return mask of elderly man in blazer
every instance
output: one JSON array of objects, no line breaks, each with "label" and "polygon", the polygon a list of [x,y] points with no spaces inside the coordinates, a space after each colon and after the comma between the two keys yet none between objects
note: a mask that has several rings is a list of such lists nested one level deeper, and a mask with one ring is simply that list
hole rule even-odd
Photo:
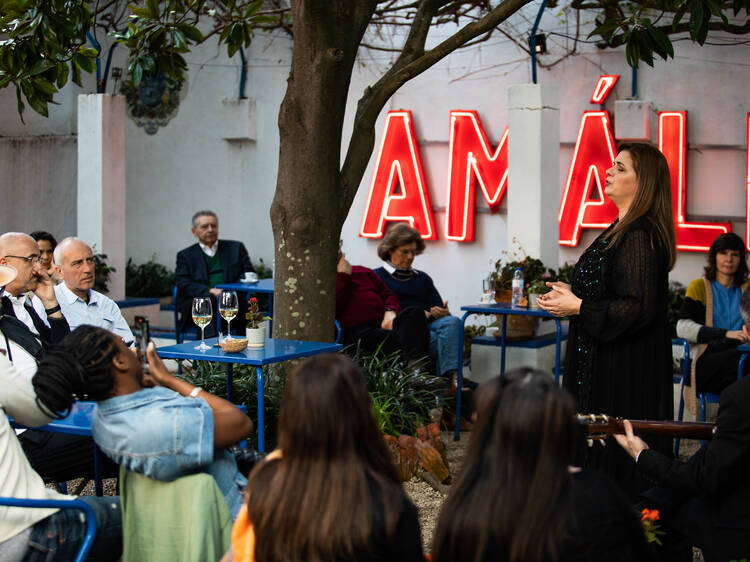
[{"label": "elderly man in blazer", "polygon": [[[633,434],[631,425],[626,422],[626,434],[616,436],[618,442],[636,461],[637,468],[661,486],[643,493],[648,505],[662,510],[660,522],[669,533],[667,545],[671,546],[662,552],[665,560],[692,560],[691,548],[680,549],[680,545],[701,547],[706,562],[735,559],[750,559],[750,453],[750,374],[730,385],[721,393],[714,437],[686,462],[671,458],[650,449],[645,442]],[[750,289],[746,289],[741,298],[740,309],[745,325],[742,330],[750,338]]]},{"label": "elderly man in blazer", "polygon": [[[198,239],[197,243],[179,252],[177,256],[175,279],[178,290],[177,306],[181,315],[180,324],[182,329],[191,323],[191,310],[193,298],[200,296],[211,296],[214,307],[221,290],[216,288],[217,284],[238,282],[245,272],[255,272],[247,251],[242,242],[230,240],[219,240],[218,219],[215,213],[209,210],[197,211],[192,220],[192,233]],[[215,335],[215,326],[212,322],[206,329],[206,336]],[[245,302],[240,302],[240,317],[245,309]]]}]

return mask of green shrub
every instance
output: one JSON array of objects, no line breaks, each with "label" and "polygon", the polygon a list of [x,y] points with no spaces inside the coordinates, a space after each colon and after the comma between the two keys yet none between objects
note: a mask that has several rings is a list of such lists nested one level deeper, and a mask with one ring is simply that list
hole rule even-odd
[{"label": "green shrub", "polygon": [[173,288],[175,283],[174,278],[174,273],[165,266],[156,261],[155,253],[148,262],[138,265],[134,263],[132,258],[129,258],[126,267],[126,297],[163,297],[172,295]]}]

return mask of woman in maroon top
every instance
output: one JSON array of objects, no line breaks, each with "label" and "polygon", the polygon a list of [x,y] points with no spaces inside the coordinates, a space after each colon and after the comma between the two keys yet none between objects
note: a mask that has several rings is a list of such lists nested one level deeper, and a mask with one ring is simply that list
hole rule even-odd
[{"label": "woman in maroon top", "polygon": [[345,255],[339,247],[337,270],[336,307],[336,317],[342,328],[342,343],[369,354],[381,349],[385,354],[402,353],[407,362],[412,363],[429,356],[429,331],[425,316],[417,309],[407,309],[402,311],[398,299],[371,269],[361,266],[353,266],[345,259]]}]

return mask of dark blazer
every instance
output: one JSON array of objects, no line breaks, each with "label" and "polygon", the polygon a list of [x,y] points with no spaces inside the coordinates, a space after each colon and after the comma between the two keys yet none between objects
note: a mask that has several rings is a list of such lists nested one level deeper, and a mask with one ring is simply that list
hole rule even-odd
[{"label": "dark blazer", "polygon": [[[38,340],[27,326],[17,319],[11,301],[6,297],[2,297],[0,313],[0,327],[4,335],[18,344],[29,352],[38,361],[42,359],[51,345],[58,342],[70,333],[68,322],[64,317],[58,318],[48,318],[49,328],[42,320],[32,306],[26,306],[39,336]],[[9,318],[1,318],[4,316]]]},{"label": "dark blazer", "polygon": [[[672,459],[653,450],[644,450],[639,456],[637,466],[667,489],[685,499],[694,498],[702,499],[714,528],[744,530],[737,535],[750,538],[750,479],[747,474],[750,469],[750,375],[728,386],[721,394],[717,420],[717,430],[712,440],[708,442],[687,462]],[[750,545],[750,539],[743,544]]]},{"label": "dark blazer", "polygon": [[[207,296],[210,290],[208,273],[203,252],[197,243],[177,253],[175,276],[175,281],[178,288],[178,300],[176,304],[182,315],[183,326],[189,316],[193,298],[200,296]],[[244,272],[255,272],[247,251],[242,242],[230,240],[219,240],[217,254],[221,260],[225,281],[229,283],[239,281]]]}]

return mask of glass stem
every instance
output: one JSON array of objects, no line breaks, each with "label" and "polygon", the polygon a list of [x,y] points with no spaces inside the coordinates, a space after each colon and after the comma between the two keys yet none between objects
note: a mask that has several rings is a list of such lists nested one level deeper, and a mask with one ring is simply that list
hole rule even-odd
[{"label": "glass stem", "polygon": [[201,346],[205,346],[204,338],[204,334],[205,326],[202,326],[201,329]]}]

